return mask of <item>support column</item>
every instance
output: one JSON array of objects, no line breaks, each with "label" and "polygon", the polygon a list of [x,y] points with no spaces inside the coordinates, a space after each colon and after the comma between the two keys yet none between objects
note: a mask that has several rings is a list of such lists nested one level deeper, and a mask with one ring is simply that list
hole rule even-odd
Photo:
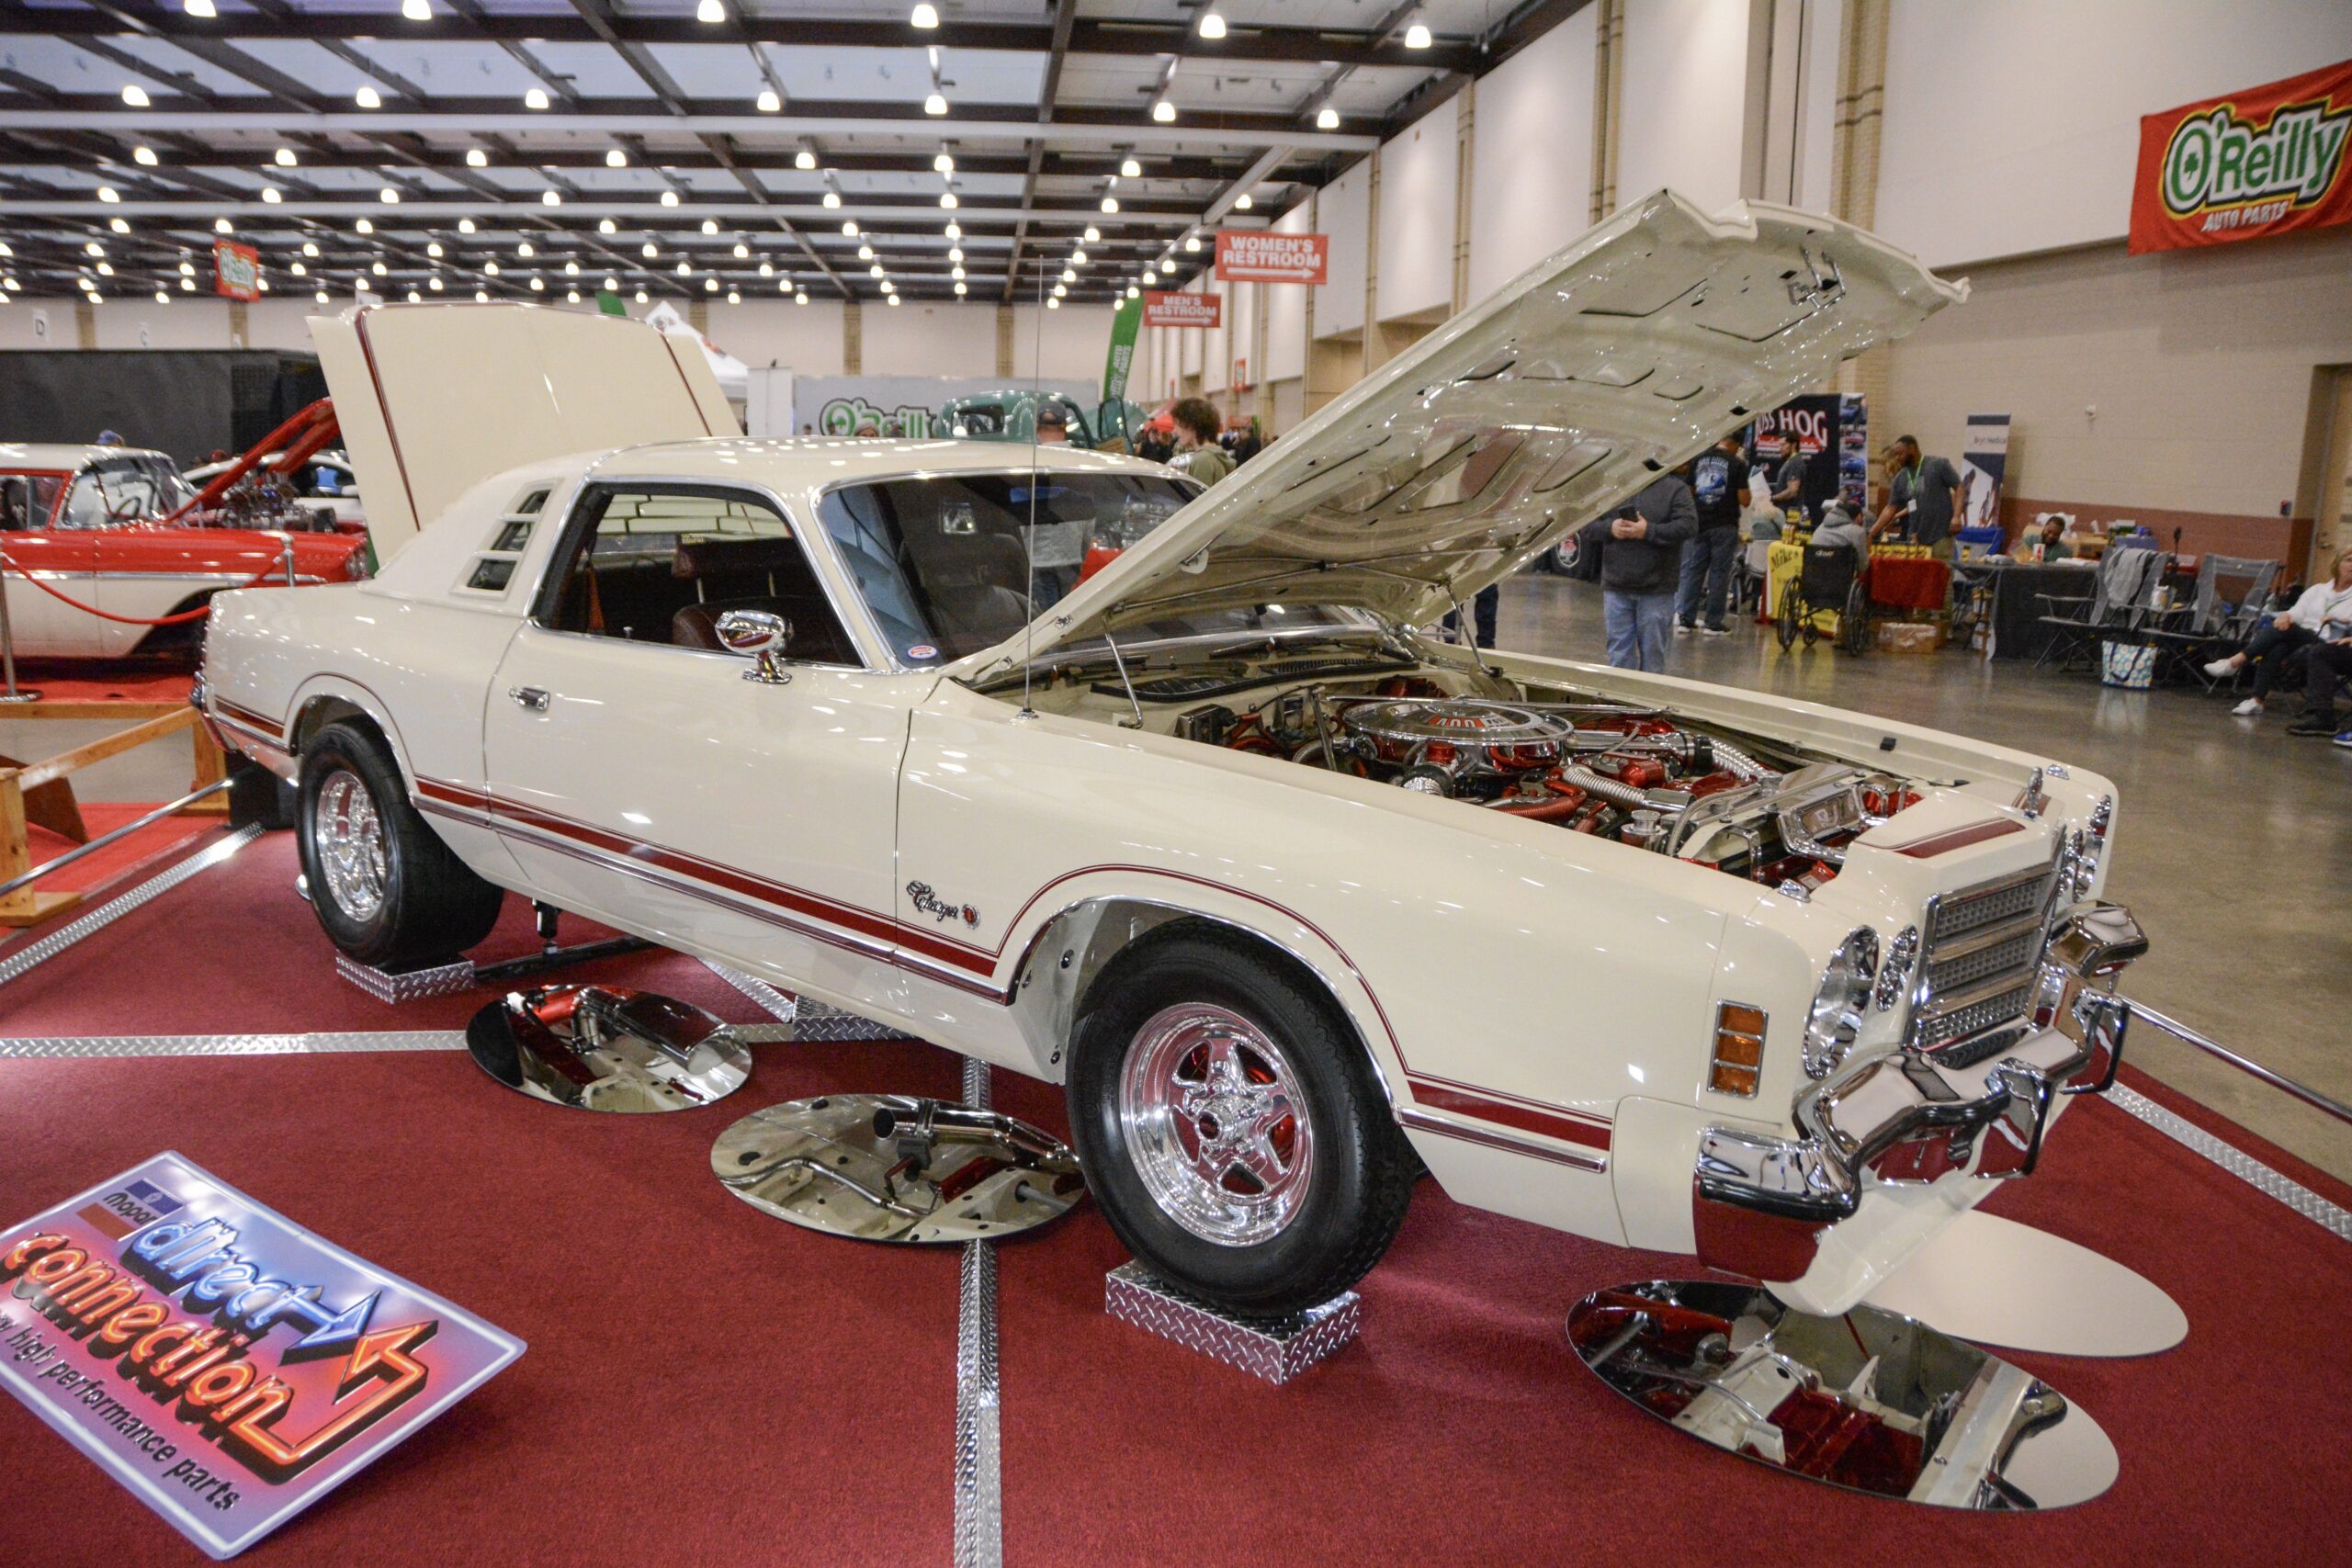
[{"label": "support column", "polygon": [[1454,217],[1455,234],[1451,299],[1452,311],[1458,313],[1469,305],[1472,244],[1471,232],[1474,209],[1476,81],[1471,81],[1458,96],[1457,135],[1457,186]]},{"label": "support column", "polygon": [[[1888,15],[1887,0],[1846,0],[1840,45],[1839,93],[1834,127],[1831,183],[1833,216],[1868,229],[1874,224],[1883,103]],[[1898,433],[1889,405],[1891,349],[1882,345],[1839,366],[1834,389],[1866,399],[1874,446],[1882,448]],[[1877,452],[1871,452],[1869,493],[1874,505],[1879,491]]]},{"label": "support column", "polygon": [[700,298],[689,300],[687,315],[688,323],[699,333],[707,334],[709,311],[707,302]]},{"label": "support column", "polygon": [[76,302],[74,308],[76,334],[76,347],[85,350],[94,350],[98,347],[96,322],[96,308],[85,299]]},{"label": "support column", "polygon": [[1269,319],[1271,289],[1294,286],[1260,283],[1247,286],[1252,289],[1253,302],[1250,360],[1254,378],[1252,410],[1262,432],[1271,430],[1274,415],[1273,398],[1270,362],[1271,327]]},{"label": "support column", "polygon": [[860,301],[852,299],[844,303],[842,316],[842,360],[844,376],[863,375],[862,333],[862,306]]},{"label": "support column", "polygon": [[229,303],[229,344],[233,349],[244,349],[250,344],[249,305],[245,300],[232,299]]},{"label": "support column", "polygon": [[1359,376],[1368,376],[1389,357],[1383,341],[1378,314],[1379,238],[1382,184],[1382,152],[1376,148],[1366,161],[1367,182],[1364,297]]},{"label": "support column", "polygon": [[1015,310],[1010,304],[999,304],[995,310],[996,344],[996,375],[1008,380],[1016,374],[1014,362]]},{"label": "support column", "polygon": [[1623,44],[1624,30],[1624,0],[1601,0],[1598,8],[1589,220],[1596,224],[1615,211],[1618,205],[1617,192],[1622,118]]}]

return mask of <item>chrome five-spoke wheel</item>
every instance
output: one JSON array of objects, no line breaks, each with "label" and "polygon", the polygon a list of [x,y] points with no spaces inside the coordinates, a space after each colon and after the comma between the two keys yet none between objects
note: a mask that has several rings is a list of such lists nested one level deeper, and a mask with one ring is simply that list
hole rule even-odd
[{"label": "chrome five-spoke wheel", "polygon": [[1162,1212],[1191,1235],[1223,1247],[1261,1244],[1285,1230],[1305,1203],[1314,1171],[1314,1130],[1294,1066],[1282,1047],[1243,1016],[1208,1003],[1183,1003],[1163,1009],[1144,1021],[1129,1046],[1119,1083],[1117,1114],[1137,1173]]},{"label": "chrome five-spoke wheel", "polygon": [[384,906],[389,873],[385,828],[368,786],[356,772],[339,768],[320,784],[313,808],[312,840],[329,895],[345,914],[356,921],[372,920]]}]

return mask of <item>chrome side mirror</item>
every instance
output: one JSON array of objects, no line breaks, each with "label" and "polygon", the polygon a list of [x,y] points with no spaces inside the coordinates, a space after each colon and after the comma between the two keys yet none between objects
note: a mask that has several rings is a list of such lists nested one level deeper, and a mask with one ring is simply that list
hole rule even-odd
[{"label": "chrome side mirror", "polygon": [[787,683],[791,675],[782,668],[782,653],[791,636],[791,625],[786,617],[771,612],[752,610],[729,610],[718,616],[715,628],[717,637],[725,650],[754,658],[754,668],[745,672],[744,679],[773,684]]}]

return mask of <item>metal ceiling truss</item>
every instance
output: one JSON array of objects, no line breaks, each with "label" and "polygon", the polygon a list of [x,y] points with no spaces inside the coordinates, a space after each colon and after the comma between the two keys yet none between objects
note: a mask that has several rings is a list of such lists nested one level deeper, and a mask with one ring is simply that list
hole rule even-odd
[{"label": "metal ceiling truss", "polygon": [[[368,283],[389,298],[438,276],[442,293],[545,298],[608,277],[628,290],[699,298],[792,288],[879,302],[858,247],[870,243],[903,298],[951,298],[951,223],[970,298],[1027,299],[1075,270],[1071,301],[1112,300],[1154,265],[1173,288],[1209,258],[1182,243],[1227,218],[1247,193],[1262,222],[1588,1],[1527,0],[1482,38],[1442,34],[1422,51],[1401,41],[1416,5],[1398,4],[1368,30],[1229,23],[1223,39],[1201,39],[1191,5],[1176,18],[1082,17],[1078,0],[1046,0],[1040,23],[953,19],[922,32],[896,20],[745,15],[729,0],[726,23],[631,14],[614,0],[570,0],[571,12],[503,13],[492,0],[435,0],[429,23],[364,11],[299,9],[286,0],[245,0],[252,9],[200,19],[166,0],[0,1],[0,36],[54,39],[149,86],[158,102],[136,107],[0,68],[0,233],[13,243],[0,271],[35,294],[95,282],[104,294],[179,292],[177,266],[208,250],[219,219],[262,250],[279,293]],[[772,51],[854,48],[1038,54],[1042,89],[1035,105],[958,101],[942,117],[913,102],[794,99]],[[1323,74],[1302,102],[1270,111],[1182,111],[1179,124],[1151,121],[1137,106],[1064,102],[1064,66],[1085,58],[1152,62],[1160,91],[1181,72],[1313,62]],[[472,42],[503,54],[548,96],[546,109],[524,109],[515,98],[437,96],[383,63],[381,44]],[[695,96],[654,51],[688,44],[745,51],[765,89],[760,102]],[[382,105],[365,111],[241,46],[276,40],[311,43],[363,74]],[[1411,71],[1413,83],[1379,117],[1314,129],[1344,82],[1366,67]],[[605,48],[646,90],[640,96],[590,96],[537,51],[564,44]],[[933,175],[939,152],[953,156],[954,210],[920,190],[858,190],[836,175]],[[253,90],[223,90],[151,47],[160,42]],[[578,177],[619,150],[636,189]],[[976,194],[966,182],[1018,175],[1021,193]],[[104,246],[116,275],[96,277],[91,243]],[[317,247],[299,280],[288,275],[304,243]]]}]

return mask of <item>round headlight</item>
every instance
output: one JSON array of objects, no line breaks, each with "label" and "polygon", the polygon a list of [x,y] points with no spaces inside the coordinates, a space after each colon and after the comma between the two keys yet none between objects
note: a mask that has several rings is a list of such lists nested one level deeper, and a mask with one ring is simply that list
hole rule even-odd
[{"label": "round headlight", "polygon": [[1880,943],[1874,930],[1865,927],[1856,929],[1843,941],[1827,964],[1808,1010],[1802,1052],[1802,1064],[1809,1078],[1821,1079],[1838,1066],[1857,1038],[1878,966]]}]

